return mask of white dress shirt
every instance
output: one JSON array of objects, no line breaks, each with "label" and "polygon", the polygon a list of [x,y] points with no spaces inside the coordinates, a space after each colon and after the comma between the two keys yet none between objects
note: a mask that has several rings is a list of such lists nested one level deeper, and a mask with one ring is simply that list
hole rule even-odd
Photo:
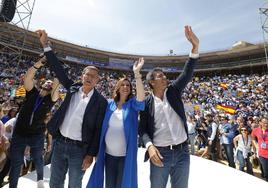
[{"label": "white dress shirt", "polygon": [[208,137],[208,141],[209,140],[213,141],[215,139],[217,131],[218,125],[214,122],[213,121],[211,127],[212,125],[212,133],[210,137]]},{"label": "white dress shirt", "polygon": [[164,93],[163,101],[157,97],[153,95],[154,99],[154,104],[155,115],[154,113],[155,121],[155,127],[153,143],[156,146],[161,146],[176,145],[182,143],[187,139],[187,135],[184,126],[182,119],[180,118],[170,105],[166,96],[167,88]]},{"label": "white dress shirt", "polygon": [[[110,118],[107,132],[105,137],[106,149],[106,153],[113,156],[126,156],[126,140],[124,130],[123,117],[123,113],[122,109],[118,109],[118,107],[113,113]],[[115,140],[116,138],[116,142]]]},{"label": "white dress shirt", "polygon": [[[155,115],[154,113],[155,123],[154,142],[153,144],[156,146],[161,146],[176,145],[182,143],[187,139],[187,135],[182,120],[172,108],[168,102],[166,98],[166,93],[167,89],[166,88],[164,95],[164,99],[163,101],[160,99],[154,96],[155,108]],[[188,57],[195,59],[199,58],[199,54],[197,52],[197,54],[190,52]],[[152,146],[152,142],[148,142],[147,144],[146,142],[146,148],[148,149],[151,144]]]},{"label": "white dress shirt", "polygon": [[191,122],[187,121],[188,134],[190,135],[195,133],[196,123]]},{"label": "white dress shirt", "polygon": [[86,94],[82,91],[82,87],[81,87],[78,92],[74,93],[72,97],[64,119],[62,124],[60,127],[60,133],[65,137],[67,137],[74,140],[82,141],[82,127],[83,119],[86,107],[92,96],[94,91],[94,89],[93,89],[87,94]]}]

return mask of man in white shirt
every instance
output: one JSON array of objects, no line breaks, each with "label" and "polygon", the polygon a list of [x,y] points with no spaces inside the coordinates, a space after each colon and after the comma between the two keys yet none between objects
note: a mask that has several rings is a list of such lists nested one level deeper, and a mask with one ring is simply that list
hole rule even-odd
[{"label": "man in white shirt", "polygon": [[52,156],[51,167],[50,188],[63,188],[66,173],[69,169],[69,188],[80,188],[82,185],[82,179],[86,169],[89,168],[93,161],[93,157],[95,157],[99,149],[99,141],[101,126],[104,118],[107,102],[105,98],[94,88],[99,80],[99,69],[93,66],[86,66],[82,72],[81,77],[82,83],[75,83],[70,79],[68,77],[59,61],[48,44],[48,40],[47,33],[43,30],[38,30],[39,37],[45,53],[50,70],[54,71],[61,84],[64,86],[67,91],[66,97],[60,107],[48,123],[48,128],[49,132],[55,139]]},{"label": "man in white shirt", "polygon": [[208,140],[207,145],[208,149],[209,159],[214,160],[212,161],[217,161],[217,157],[216,146],[218,138],[216,137],[218,137],[217,133],[218,125],[213,121],[213,117],[215,117],[210,113],[208,114],[206,114],[205,119],[206,119],[207,127],[207,132]]},{"label": "man in white shirt", "polygon": [[145,157],[146,161],[149,157],[151,162],[150,171],[151,188],[165,188],[170,174],[171,178],[171,186],[174,188],[188,188],[188,182],[190,160],[187,141],[188,140],[186,119],[183,105],[181,97],[183,90],[191,79],[193,74],[194,65],[199,56],[198,52],[199,40],[193,32],[190,26],[185,26],[185,35],[192,45],[192,49],[189,60],[187,61],[182,74],[168,86],[168,81],[162,69],[156,68],[148,73],[146,78],[153,91],[154,92],[145,99],[145,110],[141,114],[140,128],[139,133],[142,138],[147,150]]}]

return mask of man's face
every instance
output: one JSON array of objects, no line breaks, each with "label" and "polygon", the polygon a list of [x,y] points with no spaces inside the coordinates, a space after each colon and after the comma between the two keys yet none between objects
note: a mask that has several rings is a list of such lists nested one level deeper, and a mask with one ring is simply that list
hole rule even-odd
[{"label": "man's face", "polygon": [[260,122],[262,128],[266,130],[268,130],[268,119],[263,118]]},{"label": "man's face", "polygon": [[212,117],[211,115],[207,115],[206,117],[205,115],[205,119],[209,122],[211,122],[213,118]]},{"label": "man's face", "polygon": [[42,86],[42,89],[48,92],[50,92],[52,89],[53,82],[51,80],[47,80]]},{"label": "man's face", "polygon": [[244,123],[244,119],[242,117],[238,117],[237,120],[238,125],[239,124],[243,124]]},{"label": "man's face", "polygon": [[83,86],[86,87],[91,88],[95,87],[95,86],[97,83],[99,79],[99,76],[97,71],[93,69],[86,69],[86,70],[82,75],[81,79],[82,79]]},{"label": "man's face", "polygon": [[227,119],[223,118],[221,118],[221,122],[224,124],[228,123]]},{"label": "man's face", "polygon": [[153,87],[153,89],[166,89],[168,85],[168,81],[165,75],[162,71],[157,71],[153,74],[154,78],[154,79],[150,81],[150,82]]}]

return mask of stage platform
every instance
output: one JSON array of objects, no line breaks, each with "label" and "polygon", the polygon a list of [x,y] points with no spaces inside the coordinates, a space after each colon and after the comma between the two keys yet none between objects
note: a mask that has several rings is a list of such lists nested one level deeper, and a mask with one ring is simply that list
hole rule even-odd
[{"label": "stage platform", "polygon": [[[230,188],[241,187],[245,188],[260,187],[268,187],[268,183],[258,178],[229,167],[225,165],[195,156],[191,156],[191,160],[189,182],[189,188],[216,188]],[[138,176],[139,188],[150,188],[149,173],[149,162],[144,163],[143,158],[145,150],[143,149],[139,149],[138,156]],[[36,173],[32,172],[24,176],[19,179],[18,188],[32,188],[37,187],[36,180]],[[48,184],[50,175],[50,171],[49,166],[44,166],[44,175],[45,187],[48,188],[49,186]],[[87,170],[85,175],[83,179],[83,188],[85,187],[89,178],[92,167]],[[68,182],[68,176],[66,176],[66,182]],[[167,188],[171,187],[168,182]],[[7,184],[4,188],[8,188]],[[65,182],[65,187],[68,187]]]}]

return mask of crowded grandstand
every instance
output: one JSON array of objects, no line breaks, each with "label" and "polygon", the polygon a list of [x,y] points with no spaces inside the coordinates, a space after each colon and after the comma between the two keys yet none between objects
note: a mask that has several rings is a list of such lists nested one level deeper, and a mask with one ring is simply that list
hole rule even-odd
[{"label": "crowded grandstand", "polygon": [[[258,159],[256,149],[251,145],[247,148],[249,159],[245,164],[242,158],[234,157],[225,146],[236,141],[244,127],[250,134],[254,128],[259,127],[265,121],[261,118],[268,116],[268,86],[267,63],[262,43],[252,44],[242,41],[225,50],[201,53],[192,80],[187,86],[182,95],[187,118],[189,141],[189,146],[191,154],[214,160],[262,178],[262,169]],[[4,169],[8,152],[8,143],[11,138],[15,119],[26,94],[23,82],[26,71],[43,56],[43,51],[36,33],[13,26],[6,23],[5,27],[0,27],[0,102],[1,132],[1,145],[6,145],[1,147],[1,168]],[[134,75],[131,71],[134,63],[141,55],[122,54],[99,50],[62,41],[54,38],[50,38],[53,48],[71,79],[81,82],[79,75],[85,66],[92,65],[99,68],[101,77],[96,88],[106,99],[111,99],[113,89],[119,79],[125,76],[135,85]],[[156,67],[161,68],[167,75],[171,83],[183,70],[184,62],[188,59],[188,55],[173,56],[143,56],[145,63],[141,71],[145,86],[146,96],[151,92],[149,85],[145,80],[147,72]],[[52,78],[53,74],[46,65],[39,69],[35,79],[38,86],[44,80]],[[209,150],[207,146],[211,138],[207,133],[209,121],[213,121],[216,127],[214,138],[215,144],[213,151]],[[21,175],[34,170],[34,164],[31,164],[31,158],[30,151],[26,150],[25,155],[25,163]],[[67,92],[64,87],[60,85],[60,98],[47,116],[47,121],[60,106]],[[50,164],[51,147],[51,139],[48,133],[44,151],[45,163]],[[10,30],[27,33],[26,41],[20,41],[20,36],[10,36]],[[5,174],[0,176],[0,183],[8,183],[8,170],[5,169]],[[13,53],[12,49],[20,49],[22,54],[18,55]],[[138,142],[140,147],[145,147],[140,139]],[[232,137],[225,136],[232,131]],[[12,41],[16,38],[16,42]]]}]

